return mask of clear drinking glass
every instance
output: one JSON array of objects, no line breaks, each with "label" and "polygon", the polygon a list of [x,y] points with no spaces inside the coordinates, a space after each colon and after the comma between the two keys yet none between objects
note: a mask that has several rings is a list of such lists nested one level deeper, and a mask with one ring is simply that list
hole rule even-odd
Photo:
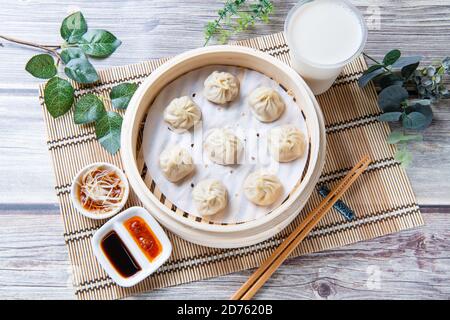
[{"label": "clear drinking glass", "polygon": [[[350,62],[362,52],[367,39],[367,27],[364,19],[360,11],[347,0],[301,0],[289,12],[285,22],[284,29],[287,43],[290,49],[292,63],[292,67],[303,77],[310,87],[315,95],[320,94],[328,90],[341,72],[344,66]],[[311,14],[311,6],[315,6],[320,3],[321,6],[326,5],[334,6],[336,5],[343,6],[354,14],[359,29],[354,32],[361,32],[361,36],[358,43],[352,43],[353,50],[349,48],[348,54],[343,53],[348,48],[344,48],[345,44],[338,44],[329,51],[334,52],[340,51],[341,59],[337,61],[318,61],[318,58],[314,61],[310,58],[305,56],[298,47],[298,43],[294,37],[298,36],[300,32],[309,32],[304,29],[300,30],[296,29],[299,25],[298,20],[300,14]],[[322,28],[316,28],[309,33],[326,36],[324,33],[329,32],[333,32],[333,23],[338,23],[339,17],[333,16],[333,10],[328,13],[329,19],[326,26]],[[316,43],[318,50],[321,47],[319,38]],[[314,19],[313,15],[305,18]],[[327,46],[331,48],[334,43]],[[314,48],[314,42],[310,45]],[[340,24],[336,29],[342,25]]]}]

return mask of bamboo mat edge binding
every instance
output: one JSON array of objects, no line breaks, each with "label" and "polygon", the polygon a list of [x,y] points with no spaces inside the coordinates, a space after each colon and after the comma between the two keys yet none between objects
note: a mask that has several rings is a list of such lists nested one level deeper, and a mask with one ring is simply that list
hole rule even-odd
[{"label": "bamboo mat edge binding", "polygon": [[[358,219],[348,223],[333,209],[295,251],[292,256],[305,254],[338,247],[356,242],[423,225],[422,217],[406,173],[393,158],[394,148],[385,142],[385,137],[390,133],[388,125],[375,120],[380,112],[376,103],[376,92],[372,86],[363,90],[357,87],[356,81],[366,66],[364,59],[360,58],[346,67],[330,91],[317,97],[325,115],[328,143],[327,158],[323,173],[319,181],[333,187],[354,163],[361,153],[368,151],[374,161],[351,192],[344,195],[344,199],[357,213]],[[225,250],[202,247],[185,241],[168,232],[174,248],[173,256],[158,272],[133,288],[122,288],[114,284],[101,268],[92,253],[90,242],[92,235],[105,222],[86,219],[75,211],[69,197],[70,182],[75,173],[85,165],[97,161],[106,161],[121,166],[120,155],[111,156],[98,145],[92,126],[74,126],[71,112],[57,119],[51,118],[46,111],[43,99],[43,85],[40,85],[40,97],[48,138],[47,143],[53,163],[56,181],[55,186],[64,223],[64,238],[67,245],[72,266],[75,292],[78,299],[115,299],[150,290],[217,276],[258,266],[274,250],[302,219],[306,213],[317,205],[322,198],[315,192],[298,217],[284,230],[269,240],[249,247]],[[100,83],[93,86],[75,86],[77,97],[87,92],[93,92],[107,98],[111,87],[121,82],[141,82],[155,69],[170,58],[164,58],[99,71]],[[232,43],[254,48],[268,53],[286,63],[290,64],[289,51],[282,33]],[[132,192],[127,206],[140,205],[140,202]],[[342,150],[351,145],[352,150]],[[107,102],[106,107],[112,108]]]}]

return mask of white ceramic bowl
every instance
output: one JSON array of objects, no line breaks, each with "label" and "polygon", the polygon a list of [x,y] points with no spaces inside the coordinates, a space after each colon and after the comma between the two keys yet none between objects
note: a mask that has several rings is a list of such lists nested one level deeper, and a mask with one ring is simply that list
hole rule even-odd
[{"label": "white ceramic bowl", "polygon": [[[71,198],[74,205],[78,212],[87,217],[93,219],[106,219],[111,217],[117,214],[125,205],[127,201],[129,194],[130,189],[127,177],[126,176],[123,171],[116,166],[109,163],[103,162],[97,162],[88,165],[81,169],[74,178],[72,182],[71,191]],[[77,183],[80,179],[87,171],[100,166],[102,166],[114,171],[120,178],[123,182],[125,187],[124,190],[124,195],[122,200],[115,210],[113,210],[106,213],[95,213],[88,211],[83,208],[77,195]]]},{"label": "white ceramic bowl", "polygon": [[[119,285],[125,287],[129,287],[135,285],[146,278],[154,272],[165,262],[169,259],[172,251],[172,246],[166,234],[158,223],[144,208],[138,207],[131,207],[116,216],[103,225],[93,236],[92,241],[93,252],[103,268],[113,280]],[[142,269],[130,277],[125,278],[118,273],[109,260],[101,248],[101,241],[110,231],[115,231],[141,268]],[[123,224],[128,219],[135,216],[141,217],[146,222],[160,242],[162,247],[162,251],[153,261],[149,261],[136,243]]]}]

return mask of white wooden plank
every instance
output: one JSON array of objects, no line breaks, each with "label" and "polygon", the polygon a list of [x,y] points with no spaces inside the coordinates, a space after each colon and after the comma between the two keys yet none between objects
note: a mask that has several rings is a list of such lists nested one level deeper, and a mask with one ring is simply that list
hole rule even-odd
[{"label": "white wooden plank", "polygon": [[50,155],[47,149],[45,129],[43,121],[41,108],[35,94],[30,96],[20,97],[14,95],[8,96],[0,95],[0,126],[1,130],[0,147],[0,185],[4,186],[0,192],[0,203],[53,203],[57,201],[54,189],[54,177]]},{"label": "white wooden plank", "polygon": [[[124,43],[109,59],[95,61],[97,66],[121,65],[139,62],[143,60],[171,55],[203,45],[203,29],[206,22],[216,17],[218,9],[224,6],[222,0],[207,1],[203,0],[127,1],[110,1],[106,0],[92,1],[49,1],[27,1],[3,0],[0,16],[2,23],[1,33],[38,42],[56,44],[60,42],[59,27],[62,20],[70,9],[78,8],[83,11],[91,27],[108,29],[118,36]],[[373,8],[380,8],[380,28],[370,30],[367,48],[368,52],[378,57],[394,47],[404,50],[405,54],[424,54],[428,60],[448,54],[448,50],[450,22],[448,18],[450,14],[449,0],[430,1],[426,0],[417,0],[399,3],[388,0],[359,0],[352,2],[359,7],[368,19],[372,17]],[[35,84],[40,82],[27,74],[23,69],[26,62],[35,51],[28,49],[21,49],[4,42],[0,52],[0,60],[9,62],[0,64],[0,88],[9,84]],[[242,38],[282,31],[285,17],[296,0],[274,1],[275,11],[268,25],[259,25],[251,31],[237,37]]]},{"label": "white wooden plank", "polygon": [[[449,212],[431,212],[424,215],[427,226],[422,228],[403,232],[337,249],[288,260],[275,274],[257,295],[256,299],[440,299],[450,299],[450,267],[448,263],[450,256],[450,222],[448,218]],[[20,298],[25,299],[70,299],[74,297],[71,285],[71,273],[65,246],[61,236],[62,226],[60,219],[56,215],[38,211],[30,213],[11,211],[0,214],[0,295],[0,299]],[[158,299],[228,299],[231,295],[251,274],[249,270],[225,276],[145,293],[133,298]]]}]

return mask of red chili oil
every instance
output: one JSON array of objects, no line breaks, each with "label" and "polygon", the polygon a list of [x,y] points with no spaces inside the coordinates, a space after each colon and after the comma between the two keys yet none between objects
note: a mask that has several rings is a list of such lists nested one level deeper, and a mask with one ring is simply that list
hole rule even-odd
[{"label": "red chili oil", "polygon": [[147,224],[141,217],[136,216],[131,218],[130,218],[124,222],[125,227],[129,232],[137,244],[143,252],[149,261],[153,261],[162,251],[162,246],[160,242],[151,229]]},{"label": "red chili oil", "polygon": [[102,239],[101,243],[101,247],[104,253],[114,268],[122,277],[127,278],[132,276],[142,269],[136,261],[126,246],[118,235],[115,231],[111,231]]}]

